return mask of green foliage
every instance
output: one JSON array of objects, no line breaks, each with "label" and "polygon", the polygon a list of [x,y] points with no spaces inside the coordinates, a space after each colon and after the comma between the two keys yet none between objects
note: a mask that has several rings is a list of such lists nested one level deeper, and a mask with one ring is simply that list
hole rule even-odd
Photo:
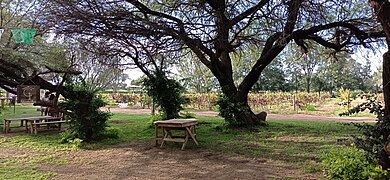
[{"label": "green foliage", "polygon": [[306,104],[306,107],[305,107],[307,111],[315,111],[316,109],[314,105],[310,104]]},{"label": "green foliage", "polygon": [[108,126],[104,132],[103,131],[102,137],[106,139],[118,139],[119,137],[120,130],[117,128],[109,127]]},{"label": "green foliage", "polygon": [[[273,91],[271,92],[280,91],[288,91],[289,85],[287,84],[286,77],[286,73],[283,68],[283,62],[281,58],[275,58],[262,72],[259,78],[259,79],[252,88],[252,91],[258,92],[259,91]],[[254,51],[255,52],[251,51],[251,53],[256,54],[255,56],[256,56],[258,52]],[[241,62],[244,64],[247,62]],[[253,58],[252,61],[255,59],[257,58]],[[247,68],[246,70],[250,69],[251,68]],[[244,70],[240,70],[238,71],[242,71]],[[247,73],[243,73],[241,74],[245,74]]]},{"label": "green foliage", "polygon": [[336,149],[332,150],[322,155],[321,160],[322,158],[322,165],[325,174],[328,178],[333,179],[363,180],[372,179],[387,179],[388,175],[388,171],[382,170],[380,165],[372,163],[366,159],[364,151],[355,148],[349,147],[350,148]]},{"label": "green foliage", "polygon": [[360,94],[362,95],[357,95],[360,96],[361,99],[365,98],[366,100],[366,102],[360,104],[350,109],[346,112],[341,113],[338,115],[343,116],[347,116],[368,110],[371,111],[369,112],[375,114],[378,116],[382,116],[384,112],[384,110],[382,104],[382,103],[377,100],[377,96],[373,94]]},{"label": "green foliage", "polygon": [[154,122],[156,121],[160,121],[166,119],[166,117],[164,115],[160,114],[154,114],[154,116],[153,114],[147,123],[150,128],[153,127],[154,127]]},{"label": "green foliage", "polygon": [[171,119],[179,117],[179,112],[183,109],[182,105],[186,103],[186,100],[183,95],[185,89],[178,82],[172,79],[167,78],[164,73],[158,71],[155,75],[148,78],[144,80],[143,84],[146,89],[149,96],[151,96],[158,106],[160,106],[162,111],[165,118],[163,119]]},{"label": "green foliage", "polygon": [[347,110],[349,110],[351,105],[352,100],[352,96],[351,91],[350,89],[344,89],[342,86],[339,91],[339,95],[341,100],[342,100],[339,104],[339,105],[346,106],[347,108]]},{"label": "green foliage", "polygon": [[390,118],[388,117],[379,117],[379,119],[375,125],[365,124],[354,124],[362,131],[363,135],[364,136],[355,136],[355,143],[357,147],[358,148],[363,150],[367,153],[367,157],[371,160],[375,161],[373,160],[379,161],[379,160],[384,152],[383,148],[384,148],[385,143],[388,142],[387,137],[389,136],[390,130]]},{"label": "green foliage", "polygon": [[60,107],[72,113],[69,115],[70,121],[70,127],[69,132],[64,135],[64,141],[68,141],[77,138],[81,139],[87,142],[104,138],[105,133],[107,125],[107,121],[110,119],[111,115],[110,113],[101,111],[99,108],[105,106],[106,104],[101,98],[96,96],[97,91],[92,89],[83,81],[75,83],[69,82],[64,88],[63,95],[65,99],[64,101],[60,103]]},{"label": "green foliage", "polygon": [[[373,84],[371,72],[371,62],[366,60],[366,63],[362,64],[358,62],[354,59],[350,57],[350,54],[342,52],[344,53],[338,53],[337,56],[338,60],[331,63],[326,63],[318,68],[316,76],[321,79],[324,83],[321,90],[331,90],[338,89],[342,87],[353,90],[361,90],[367,92],[373,90]],[[369,60],[369,58],[366,59]]]},{"label": "green foliage", "polygon": [[380,162],[383,158],[388,156],[384,149],[385,143],[389,142],[388,138],[390,134],[390,116],[384,116],[384,112],[383,107],[380,102],[377,101],[377,96],[370,94],[363,94],[359,96],[362,98],[366,98],[367,101],[351,109],[346,112],[339,114],[340,116],[345,115],[350,115],[365,111],[367,109],[372,113],[376,114],[378,117],[378,121],[374,125],[366,124],[353,124],[362,132],[362,136],[354,136],[354,140],[357,148],[364,150],[368,159],[372,161]]},{"label": "green foliage", "polygon": [[196,114],[190,112],[185,110],[184,113],[181,114],[181,117],[186,119],[189,118],[196,118]]},{"label": "green foliage", "polygon": [[236,116],[238,114],[245,110],[245,106],[244,106],[240,103],[237,102],[233,99],[222,94],[218,96],[220,97],[216,103],[218,106],[219,111],[219,115],[224,118],[227,123],[228,126],[237,127],[242,127],[246,125],[244,122],[239,120]]}]

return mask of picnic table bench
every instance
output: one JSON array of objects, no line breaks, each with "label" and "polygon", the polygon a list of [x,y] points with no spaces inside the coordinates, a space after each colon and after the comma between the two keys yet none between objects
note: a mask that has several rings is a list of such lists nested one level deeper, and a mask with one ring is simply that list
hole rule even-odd
[{"label": "picnic table bench", "polygon": [[50,125],[56,125],[56,128],[58,128],[58,131],[61,131],[61,124],[63,123],[67,123],[67,121],[60,120],[62,118],[57,118],[57,117],[55,118],[59,120],[51,121],[37,122],[35,122],[31,123],[31,134],[37,134],[38,130],[39,129],[41,125],[47,125],[47,128],[50,128]]},{"label": "picnic table bench", "polygon": [[[9,133],[9,132],[11,128],[11,122],[18,121],[22,122],[21,123],[20,127],[25,127],[25,129],[27,133],[29,132],[33,133],[34,131],[35,133],[37,132],[37,128],[39,128],[39,125],[52,124],[59,124],[60,127],[62,123],[67,122],[61,120],[61,117],[43,116],[33,116],[31,117],[26,117],[14,118],[10,118],[4,119],[4,123],[3,127],[4,129],[4,133]],[[30,125],[30,126],[28,125],[29,123]],[[30,132],[29,130],[30,127]]]},{"label": "picnic table bench", "polygon": [[[163,147],[164,143],[168,141],[175,142],[182,142],[183,144],[181,150],[184,150],[186,144],[190,138],[194,141],[196,145],[199,145],[196,139],[196,126],[199,122],[195,119],[169,119],[171,120],[159,121],[154,122],[155,128],[156,137],[155,142],[156,140],[156,146],[158,145],[158,141],[161,140],[162,142],[160,146],[161,147]],[[171,131],[173,130],[184,130],[185,132],[183,136],[174,136]],[[158,132],[159,128],[160,130],[161,128],[163,133],[161,137]]]}]

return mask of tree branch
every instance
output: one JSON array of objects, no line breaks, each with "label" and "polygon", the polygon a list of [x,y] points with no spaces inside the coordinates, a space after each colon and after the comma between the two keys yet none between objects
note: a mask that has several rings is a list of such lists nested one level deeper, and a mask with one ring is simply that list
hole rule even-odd
[{"label": "tree branch", "polygon": [[231,27],[241,21],[246,18],[251,14],[255,13],[256,12],[260,9],[271,0],[261,0],[259,3],[254,6],[250,8],[233,18],[230,23],[230,27]]}]

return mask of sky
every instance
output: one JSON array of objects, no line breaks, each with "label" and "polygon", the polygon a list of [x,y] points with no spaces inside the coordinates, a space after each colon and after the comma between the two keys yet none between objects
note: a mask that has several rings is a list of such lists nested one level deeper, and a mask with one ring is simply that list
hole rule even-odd
[{"label": "sky", "polygon": [[125,81],[128,86],[131,84],[131,81],[139,78],[143,75],[142,71],[137,68],[133,68],[135,69],[129,69],[125,70],[125,74],[128,74],[129,75],[129,79],[128,79]]},{"label": "sky", "polygon": [[371,63],[372,61],[371,70],[372,72],[376,72],[379,67],[381,66],[382,62],[382,57],[385,52],[386,52],[386,48],[385,47],[381,47],[377,49],[375,49],[376,52],[371,51],[373,50],[363,49],[358,49],[355,53],[351,55],[353,59],[357,60],[357,62],[364,64],[365,64],[365,62],[366,58],[370,59]]}]

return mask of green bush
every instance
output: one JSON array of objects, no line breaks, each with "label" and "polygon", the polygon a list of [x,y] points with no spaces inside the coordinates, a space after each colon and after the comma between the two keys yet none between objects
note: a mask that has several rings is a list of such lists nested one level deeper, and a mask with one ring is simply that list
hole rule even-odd
[{"label": "green bush", "polygon": [[64,132],[63,141],[69,141],[77,138],[87,142],[96,140],[100,140],[106,137],[106,133],[107,121],[111,118],[111,113],[101,111],[100,108],[106,105],[102,98],[97,96],[97,90],[94,90],[82,80],[76,83],[68,81],[62,93],[65,99],[64,101],[59,104],[60,107],[68,111],[67,117],[68,116],[70,120],[70,127],[67,133]]},{"label": "green bush", "polygon": [[363,180],[372,179],[388,179],[388,172],[382,169],[380,165],[374,163],[367,160],[365,156],[365,152],[356,148],[351,147],[347,148],[339,149],[334,149],[328,152],[323,154],[321,158],[322,162],[322,166],[325,174],[328,178],[333,179]]},{"label": "green bush", "polygon": [[105,131],[102,133],[101,137],[105,139],[118,139],[119,137],[120,130],[116,128],[108,127],[107,127]]},{"label": "green bush", "polygon": [[187,111],[184,111],[181,115],[181,117],[186,119],[191,118],[196,118],[196,114],[190,112],[186,110]]},{"label": "green bush", "polygon": [[219,115],[224,118],[228,126],[233,127],[243,127],[247,125],[242,121],[239,120],[236,115],[243,111],[244,110],[242,104],[241,104],[230,98],[224,95],[220,95],[218,100],[216,103],[218,106],[219,111]]},{"label": "green bush", "polygon": [[150,75],[147,79],[144,80],[143,84],[146,89],[149,96],[153,98],[154,102],[159,106],[164,114],[164,119],[171,119],[179,117],[179,112],[184,108],[181,106],[187,102],[183,95],[184,91],[184,87],[180,85],[180,83],[172,79],[167,78],[163,72],[158,72],[154,75]]},{"label": "green bush", "polygon": [[154,122],[156,121],[160,121],[166,119],[166,117],[164,115],[160,114],[153,114],[151,118],[147,123],[150,128],[153,127],[154,127]]},{"label": "green bush", "polygon": [[315,111],[316,110],[315,106],[311,104],[307,104],[305,108],[307,111]]}]

